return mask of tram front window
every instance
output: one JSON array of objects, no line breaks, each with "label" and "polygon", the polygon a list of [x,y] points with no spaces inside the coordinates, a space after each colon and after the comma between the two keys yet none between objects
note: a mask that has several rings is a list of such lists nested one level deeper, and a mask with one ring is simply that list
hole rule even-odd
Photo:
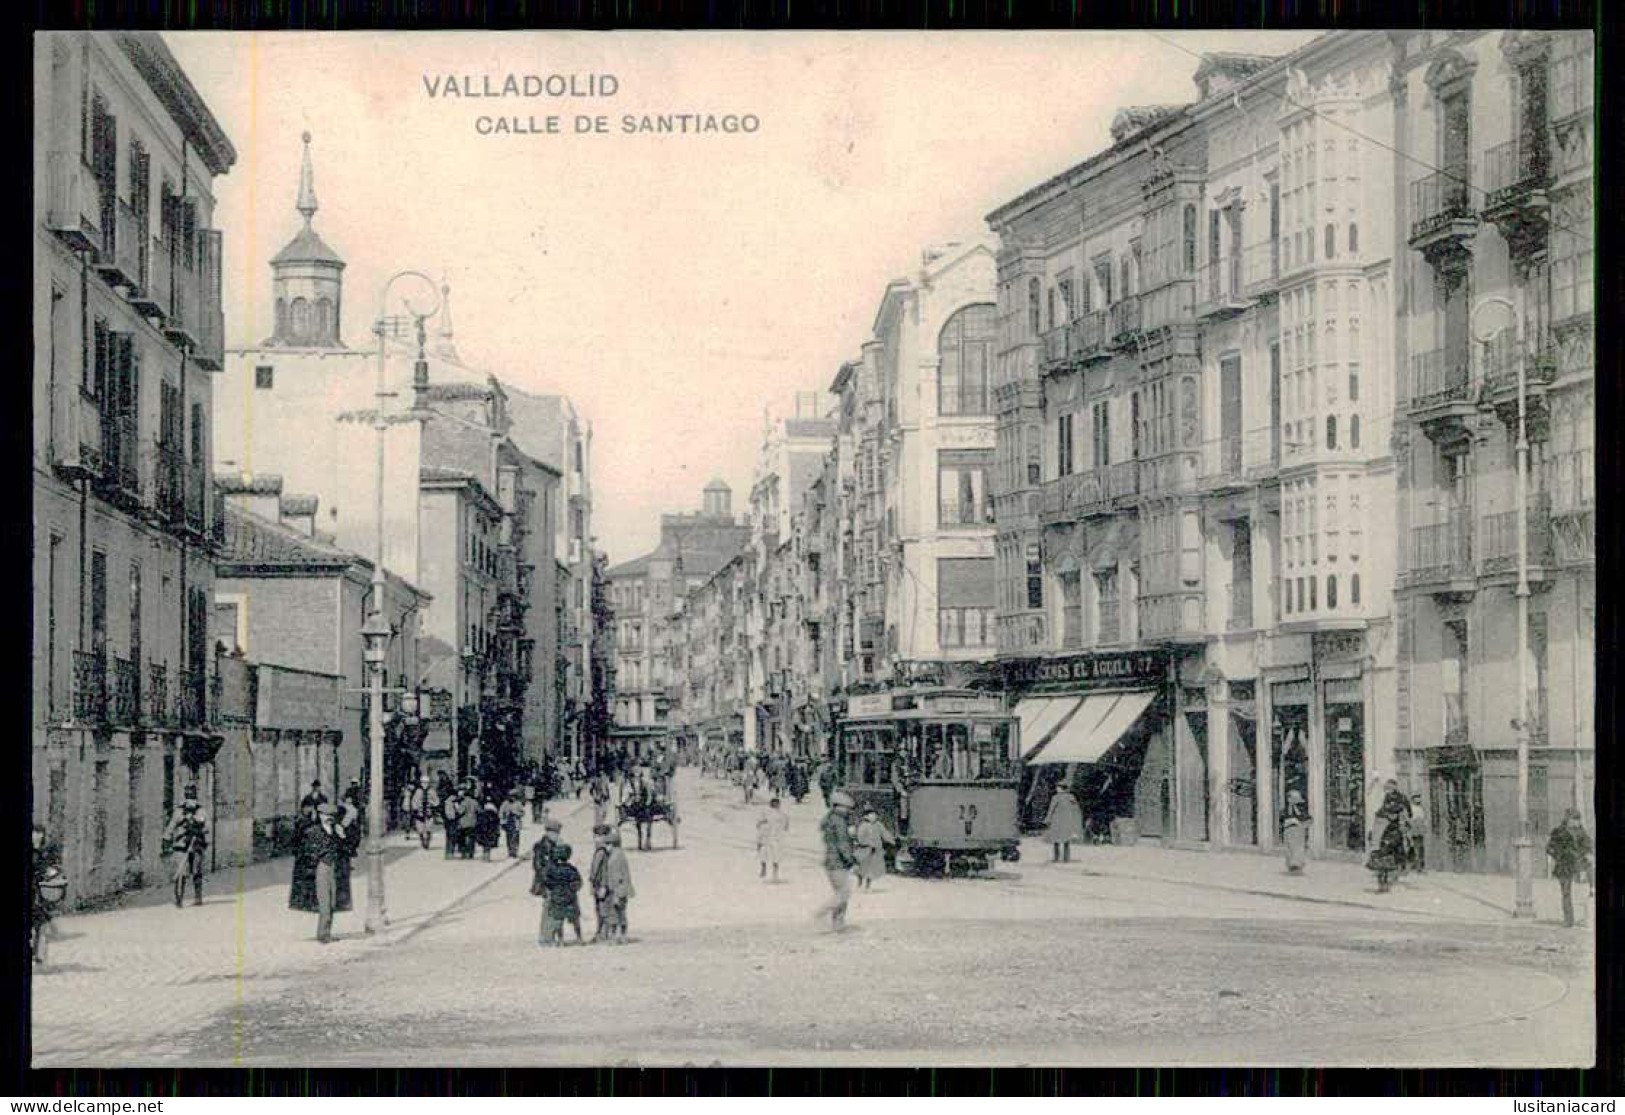
[{"label": "tram front window", "polygon": [[925,723],[919,737],[921,768],[927,780],[957,781],[1007,780],[1017,776],[1010,726],[1004,722],[951,722]]}]

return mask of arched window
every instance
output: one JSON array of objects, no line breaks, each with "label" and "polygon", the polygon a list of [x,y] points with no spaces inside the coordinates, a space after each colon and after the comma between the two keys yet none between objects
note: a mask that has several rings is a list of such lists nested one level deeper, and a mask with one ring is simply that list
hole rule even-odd
[{"label": "arched window", "polygon": [[1056,291],[1053,286],[1047,291],[1047,327],[1053,329],[1056,324]]},{"label": "arched window", "polygon": [[1350,222],[1348,226],[1348,250],[1351,255],[1357,255],[1359,252],[1359,232],[1357,222]]},{"label": "arched window", "polygon": [[1324,258],[1328,260],[1335,258],[1335,229],[1333,225],[1329,223],[1325,226],[1324,233]]},{"label": "arched window", "polygon": [[1334,451],[1337,447],[1337,417],[1335,415],[1326,417],[1326,448]]},{"label": "arched window", "polygon": [[1183,211],[1183,270],[1185,274],[1193,274],[1196,268],[1197,236],[1197,211],[1195,205],[1187,204]]},{"label": "arched window", "polygon": [[1356,449],[1360,448],[1360,420],[1358,415],[1350,415],[1350,428],[1349,432],[1351,448]]},{"label": "arched window", "polygon": [[1350,594],[1351,605],[1357,606],[1361,603],[1360,580],[1360,576],[1357,572],[1351,575]]},{"label": "arched window", "polygon": [[1028,290],[1028,308],[1030,331],[1032,335],[1037,336],[1041,330],[1040,281],[1036,276],[1029,279]]},{"label": "arched window", "polygon": [[290,309],[291,315],[291,333],[294,339],[300,341],[308,340],[310,335],[310,307],[308,301],[300,296],[292,300]]},{"label": "arched window", "polygon": [[1337,590],[1337,579],[1335,574],[1327,577],[1327,605],[1328,609],[1336,609],[1338,597]]},{"label": "arched window", "polygon": [[332,315],[333,305],[331,300],[327,298],[320,298],[315,304],[315,309],[313,327],[313,340],[324,343],[331,340],[332,330]]},{"label": "arched window", "polygon": [[1318,610],[1317,591],[1318,580],[1313,576],[1307,577],[1309,594],[1308,609],[1311,611]]},{"label": "arched window", "polygon": [[993,304],[979,303],[962,308],[947,321],[938,337],[939,372],[938,381],[938,414],[949,415],[986,415],[990,413],[989,373],[991,364],[991,352],[996,330],[996,308]]},{"label": "arched window", "polygon": [[277,298],[275,304],[275,322],[274,335],[280,338],[286,338],[289,326],[287,301],[283,298]]}]

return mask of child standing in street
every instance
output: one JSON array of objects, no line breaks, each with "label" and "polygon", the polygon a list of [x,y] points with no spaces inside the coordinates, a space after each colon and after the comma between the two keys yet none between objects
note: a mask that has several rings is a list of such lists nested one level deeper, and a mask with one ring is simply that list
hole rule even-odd
[{"label": "child standing in street", "polygon": [[583,943],[577,894],[582,886],[582,878],[578,870],[569,862],[571,851],[570,845],[560,843],[552,851],[553,860],[546,870],[544,878],[545,899],[540,944],[562,946],[564,942],[564,927],[567,923],[573,927],[577,943]]},{"label": "child standing in street", "polygon": [[772,872],[772,881],[776,883],[779,879],[779,867],[789,823],[788,815],[782,810],[779,796],[770,798],[769,806],[759,817],[757,823],[757,844],[760,864],[759,877],[766,881],[770,864]]},{"label": "child standing in street", "polygon": [[880,819],[876,811],[871,809],[865,812],[854,834],[854,842],[857,855],[857,869],[861,889],[870,890],[874,879],[886,875],[885,847],[897,841]]},{"label": "child standing in street", "polygon": [[628,902],[635,894],[631,878],[629,861],[621,845],[621,837],[618,830],[612,829],[606,836],[608,853],[604,870],[604,884],[611,913],[607,939],[613,944],[625,944],[628,930]]}]

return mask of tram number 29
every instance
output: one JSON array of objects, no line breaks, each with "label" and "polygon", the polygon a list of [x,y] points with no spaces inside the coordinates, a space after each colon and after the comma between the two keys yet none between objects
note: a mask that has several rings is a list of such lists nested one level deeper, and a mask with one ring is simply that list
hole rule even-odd
[{"label": "tram number 29", "polygon": [[964,827],[964,831],[967,836],[972,834],[973,825],[978,813],[977,806],[973,803],[961,803],[958,808],[959,817]]}]

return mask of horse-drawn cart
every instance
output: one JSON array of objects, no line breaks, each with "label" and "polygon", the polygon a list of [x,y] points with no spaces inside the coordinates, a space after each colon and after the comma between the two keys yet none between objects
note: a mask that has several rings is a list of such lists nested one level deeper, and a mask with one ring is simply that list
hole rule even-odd
[{"label": "horse-drawn cart", "polygon": [[672,848],[678,848],[680,819],[676,803],[668,787],[659,787],[649,781],[640,781],[628,788],[617,808],[617,828],[631,822],[636,826],[639,850],[652,850],[652,832],[655,821],[665,821],[672,829]]}]

